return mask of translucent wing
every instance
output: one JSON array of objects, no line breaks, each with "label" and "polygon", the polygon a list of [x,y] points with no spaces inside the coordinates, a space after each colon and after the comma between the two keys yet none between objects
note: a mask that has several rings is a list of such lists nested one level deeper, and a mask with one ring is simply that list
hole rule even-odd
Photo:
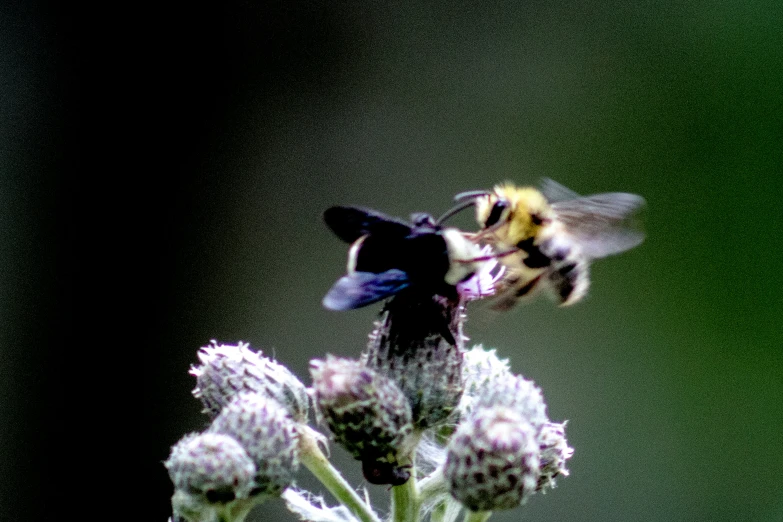
[{"label": "translucent wing", "polygon": [[549,203],[553,203],[557,202],[577,199],[582,197],[581,195],[553,180],[549,178],[542,178],[539,183],[539,188],[541,192],[545,197]]},{"label": "translucent wing", "polygon": [[339,238],[348,243],[352,243],[364,235],[375,234],[390,238],[405,238],[411,231],[411,225],[401,220],[387,216],[379,212],[361,207],[341,206],[337,206],[328,208],[324,213],[324,220],[327,225]]},{"label": "translucent wing", "polygon": [[323,305],[328,309],[339,311],[354,309],[366,306],[394,295],[410,285],[410,282],[406,273],[397,269],[392,269],[379,274],[366,272],[353,272],[340,278],[332,287],[322,301]]},{"label": "translucent wing", "polygon": [[645,201],[641,196],[625,193],[605,193],[554,202],[552,206],[558,218],[565,226],[567,231],[580,245],[584,253],[591,258],[600,258],[626,251],[640,244],[644,239],[644,232],[639,229],[635,219],[636,215],[645,205]]}]

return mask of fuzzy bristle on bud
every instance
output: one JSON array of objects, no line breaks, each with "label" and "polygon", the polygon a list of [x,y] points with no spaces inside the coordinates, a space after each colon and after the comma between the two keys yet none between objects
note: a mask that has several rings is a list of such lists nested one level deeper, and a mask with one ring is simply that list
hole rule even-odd
[{"label": "fuzzy bristle on bud", "polygon": [[397,464],[397,456],[408,451],[413,430],[410,407],[404,395],[392,381],[367,367],[359,361],[329,356],[324,360],[312,360],[311,365],[314,400],[319,412],[334,435],[335,440],[357,459],[362,461],[365,476],[372,484],[400,484],[407,481],[408,475]]},{"label": "fuzzy bristle on bud", "polygon": [[199,352],[200,365],[191,367],[190,373],[196,377],[197,385],[192,394],[201,400],[205,407],[204,411],[215,416],[238,394],[244,392],[261,393],[275,400],[286,407],[292,417],[298,422],[307,422],[309,402],[305,386],[293,373],[284,366],[250,349],[247,343],[240,343],[236,345],[222,345],[213,340],[210,345],[202,348]]},{"label": "fuzzy bristle on bud", "polygon": [[517,412],[510,408],[479,409],[460,425],[450,441],[444,474],[453,496],[471,511],[491,511],[516,507],[535,492],[539,476],[539,457],[535,429]]},{"label": "fuzzy bristle on bud", "polygon": [[475,409],[505,406],[517,411],[532,425],[537,429],[549,421],[546,411],[546,405],[541,391],[534,382],[517,375],[510,374],[504,376],[500,376],[492,381],[492,385],[487,387],[476,396],[474,404]]},{"label": "fuzzy bristle on bud", "polygon": [[361,359],[371,368],[393,380],[406,396],[410,404],[415,428],[420,431],[445,423],[458,404],[464,390],[462,373],[464,348],[462,326],[465,318],[463,305],[441,296],[432,296],[402,292],[394,297],[387,303],[382,317],[371,334],[366,352]]},{"label": "fuzzy bristle on bud", "polygon": [[574,449],[568,446],[565,436],[565,422],[563,423],[546,423],[540,430],[538,436],[538,441],[540,452],[540,475],[537,490],[542,490],[555,487],[555,478],[559,476],[568,476],[569,473],[564,463],[573,455]]},{"label": "fuzzy bristle on bud", "polygon": [[291,418],[286,409],[274,400],[260,393],[241,393],[235,397],[214,420],[208,431],[231,436],[241,444],[256,466],[254,494],[278,495],[292,483],[293,475],[299,466],[298,453],[298,436],[297,425]]},{"label": "fuzzy bristle on bud", "polygon": [[480,344],[465,352],[464,356],[463,377],[465,389],[457,409],[460,417],[464,416],[470,413],[477,398],[488,391],[497,380],[513,376],[509,366],[508,359],[499,359],[495,350],[485,350]]}]

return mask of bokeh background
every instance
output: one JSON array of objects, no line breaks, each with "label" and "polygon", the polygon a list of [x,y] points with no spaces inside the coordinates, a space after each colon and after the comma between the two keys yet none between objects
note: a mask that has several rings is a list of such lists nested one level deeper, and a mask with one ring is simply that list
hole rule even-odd
[{"label": "bokeh background", "polygon": [[[589,298],[570,309],[559,309],[544,299],[502,315],[479,304],[471,307],[467,335],[511,359],[512,368],[542,386],[552,420],[569,420],[567,435],[576,452],[558,488],[492,520],[580,521],[783,520],[783,334],[783,269],[780,235],[783,228],[783,8],[778,1],[608,2],[378,3],[233,1],[216,6],[173,5],[150,11],[127,47],[124,104],[139,89],[146,120],[132,143],[132,155],[148,179],[134,213],[154,223],[131,249],[143,258],[144,294],[129,328],[118,334],[140,350],[122,357],[143,375],[144,391],[126,428],[138,431],[138,454],[127,456],[145,468],[132,502],[144,505],[148,520],[166,519],[172,487],[161,463],[180,436],[206,427],[188,370],[199,348],[213,339],[228,343],[243,340],[280,360],[309,384],[308,360],[328,353],[357,356],[379,308],[337,314],[321,308],[320,299],[344,269],[347,248],[321,223],[321,212],[332,204],[359,204],[403,217],[414,211],[444,212],[459,191],[487,188],[504,179],[529,184],[546,175],[583,194],[625,190],[645,196],[647,241],[636,250],[595,263]],[[294,521],[279,500],[254,513],[257,521]],[[335,457],[355,485],[363,483],[358,464],[335,448]],[[475,227],[467,213],[454,221],[469,230]],[[369,486],[378,500],[387,495],[383,487]],[[314,485],[303,469],[299,482]]]}]

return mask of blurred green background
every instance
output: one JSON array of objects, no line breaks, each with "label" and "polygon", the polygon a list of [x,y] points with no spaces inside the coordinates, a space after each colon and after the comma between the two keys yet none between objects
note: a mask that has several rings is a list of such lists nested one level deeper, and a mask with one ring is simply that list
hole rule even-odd
[{"label": "blurred green background", "polygon": [[[238,2],[173,12],[157,26],[157,70],[149,78],[156,105],[150,148],[165,155],[148,166],[167,180],[163,186],[151,185],[161,247],[149,256],[155,270],[144,320],[154,325],[139,343],[149,347],[142,460],[148,467],[146,494],[155,502],[149,520],[164,518],[172,488],[161,462],[181,435],[205,427],[187,370],[208,340],[245,341],[284,362],[309,384],[308,360],[328,353],[358,356],[378,310],[376,306],[344,314],[323,310],[320,299],[343,270],[347,249],[321,222],[321,211],[333,204],[359,204],[404,217],[414,211],[443,212],[459,191],[487,188],[504,179],[529,184],[546,175],[583,194],[622,190],[645,196],[647,242],[629,253],[595,263],[589,298],[570,309],[558,309],[545,299],[503,315],[472,305],[467,335],[511,359],[512,368],[542,386],[553,420],[569,420],[567,435],[576,452],[558,488],[492,520],[578,521],[783,520],[783,370],[781,230],[783,226],[783,8],[778,1],[720,2],[603,2],[383,3],[298,2],[273,5]],[[257,512],[256,520],[294,520],[277,500]],[[362,484],[359,465],[337,449],[334,454],[354,484]],[[370,486],[377,499],[385,498],[385,488]],[[475,228],[467,214],[455,222]],[[299,482],[312,486],[305,470]]]}]

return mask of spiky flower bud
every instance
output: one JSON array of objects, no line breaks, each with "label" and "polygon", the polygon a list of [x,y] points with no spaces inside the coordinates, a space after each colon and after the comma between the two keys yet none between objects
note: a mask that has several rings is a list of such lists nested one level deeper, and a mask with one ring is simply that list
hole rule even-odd
[{"label": "spiky flower bud", "polygon": [[241,444],[256,466],[254,494],[278,495],[292,483],[293,476],[299,465],[297,444],[298,440],[297,424],[293,421],[286,410],[276,401],[262,394],[245,392],[234,397],[213,422],[208,431],[231,436]]},{"label": "spiky flower bud", "polygon": [[569,473],[565,466],[565,461],[573,455],[574,450],[568,446],[565,436],[565,422],[563,423],[546,423],[540,430],[538,436],[539,449],[541,453],[540,458],[540,475],[537,490],[541,490],[555,487],[555,478],[559,476],[567,476]]},{"label": "spiky flower bud", "polygon": [[539,476],[539,456],[535,429],[516,410],[506,407],[477,410],[458,427],[449,445],[444,475],[449,484],[452,495],[469,509],[475,511],[489,511],[516,507],[535,492]]},{"label": "spiky flower bud", "polygon": [[252,488],[252,483],[256,470],[254,463],[245,450],[234,438],[226,435],[211,433],[185,435],[172,449],[170,456],[164,464],[176,489],[201,494],[208,503],[225,502],[248,496]]},{"label": "spiky flower bud", "polygon": [[234,396],[242,392],[253,392],[263,394],[277,401],[286,407],[293,418],[298,422],[306,422],[309,408],[308,396],[304,384],[284,366],[250,349],[247,343],[240,343],[236,345],[221,345],[213,340],[210,345],[202,348],[198,355],[202,365],[191,367],[190,372],[197,380],[197,385],[192,394],[201,400],[205,407],[204,411],[216,416],[229,403]]},{"label": "spiky flower bud", "polygon": [[377,484],[397,484],[406,482],[409,475],[397,465],[397,454],[408,452],[413,430],[410,407],[405,397],[396,385],[387,378],[368,368],[359,361],[328,356],[326,360],[311,360],[311,372],[313,380],[313,392],[316,405],[338,443],[357,459],[362,461],[364,474],[368,481]]},{"label": "spiky flower bud", "polygon": [[527,380],[520,376],[509,374],[496,377],[475,399],[474,405],[475,409],[505,406],[515,410],[537,430],[543,425],[549,421],[546,411],[546,405],[541,391],[532,380]]},{"label": "spiky flower bud", "polygon": [[393,380],[406,396],[411,406],[415,428],[420,431],[444,423],[455,409],[463,392],[463,380],[462,373],[464,346],[462,327],[464,319],[464,305],[441,296],[432,296],[402,292],[394,297],[387,303],[382,317],[371,334],[366,352],[361,359],[371,368]]},{"label": "spiky flower bud", "polygon": [[496,381],[507,378],[513,375],[510,369],[508,359],[499,359],[495,350],[486,350],[479,344],[464,353],[463,377],[465,389],[457,409],[460,416],[464,416],[470,413],[477,398],[488,391]]},{"label": "spiky flower bud", "polygon": [[533,382],[512,374],[508,369],[507,362],[498,360],[492,352],[479,353],[475,348],[465,360],[473,367],[466,372],[469,401],[463,400],[460,405],[461,419],[448,446],[444,473],[453,496],[471,510],[484,511],[513,508],[523,502],[536,491],[554,486],[554,477],[567,474],[564,461],[572,456],[573,450],[567,446],[564,434],[564,424],[551,423],[546,414],[546,405],[540,390]]},{"label": "spiky flower bud", "polygon": [[173,447],[169,458],[164,464],[176,489],[172,498],[172,508],[175,518],[194,522],[209,521],[233,518],[217,514],[230,514],[249,509],[252,505],[251,493],[255,487],[254,478],[257,468],[242,446],[230,436],[210,433],[186,435]]}]

